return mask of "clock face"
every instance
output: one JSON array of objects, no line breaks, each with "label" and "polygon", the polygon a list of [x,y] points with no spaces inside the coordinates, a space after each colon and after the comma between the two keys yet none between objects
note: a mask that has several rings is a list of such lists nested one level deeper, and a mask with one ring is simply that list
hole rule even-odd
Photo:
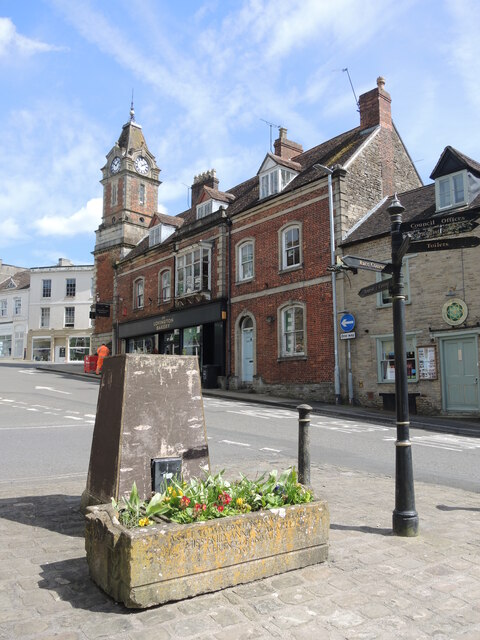
[{"label": "clock face", "polygon": [[111,173],[115,174],[116,173],[120,170],[121,161],[119,157],[117,155],[112,161],[110,166],[111,172]]},{"label": "clock face", "polygon": [[142,156],[138,156],[135,161],[134,165],[137,172],[142,174],[144,175],[148,173],[149,169],[149,165],[146,159]]}]

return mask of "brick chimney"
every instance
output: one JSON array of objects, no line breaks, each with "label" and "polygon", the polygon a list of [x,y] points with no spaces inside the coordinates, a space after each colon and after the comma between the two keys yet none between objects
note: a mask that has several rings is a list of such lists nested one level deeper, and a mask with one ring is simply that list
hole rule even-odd
[{"label": "brick chimney", "polygon": [[287,129],[280,127],[279,132],[279,137],[274,143],[274,154],[282,158],[289,160],[303,152],[303,147],[298,143],[291,141],[287,139]]},{"label": "brick chimney", "polygon": [[361,129],[365,129],[379,125],[387,128],[392,129],[391,106],[391,98],[388,92],[385,91],[385,79],[382,77],[377,77],[377,88],[370,91],[360,96],[359,100],[360,118],[360,125]]},{"label": "brick chimney", "polygon": [[203,189],[206,186],[217,190],[218,188],[219,181],[216,176],[216,172],[214,168],[210,170],[205,172],[194,177],[194,181],[191,188],[191,194],[192,202],[191,206],[193,210],[197,204]]}]

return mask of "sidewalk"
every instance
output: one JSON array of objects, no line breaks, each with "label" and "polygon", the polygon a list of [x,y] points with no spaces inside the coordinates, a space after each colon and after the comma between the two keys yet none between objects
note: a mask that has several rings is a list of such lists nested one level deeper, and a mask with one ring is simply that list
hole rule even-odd
[{"label": "sidewalk", "polygon": [[[441,416],[424,416],[410,414],[410,427],[433,431],[475,437],[480,437],[480,420],[477,418]],[[394,412],[344,405],[337,405],[311,401],[307,402],[312,408],[312,414],[341,417],[347,420],[364,420],[377,424],[396,425],[396,417]],[[203,395],[235,400],[252,403],[257,403],[285,408],[296,408],[301,404],[305,404],[304,400],[240,391],[224,391],[220,389],[202,389]],[[38,369],[71,375],[79,375],[92,379],[99,380],[99,376],[94,373],[84,373],[83,364],[65,364],[33,363]]]}]

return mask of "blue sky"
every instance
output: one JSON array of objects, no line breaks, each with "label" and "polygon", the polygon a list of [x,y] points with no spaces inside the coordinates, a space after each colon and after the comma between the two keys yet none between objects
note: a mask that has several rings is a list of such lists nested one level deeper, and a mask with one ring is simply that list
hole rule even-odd
[{"label": "blue sky", "polygon": [[0,257],[4,263],[27,267],[53,265],[63,256],[78,264],[93,264],[94,232],[101,220],[101,166],[128,119],[133,88],[136,119],[160,168],[159,210],[174,215],[188,207],[188,188],[196,174],[215,167],[222,191],[256,174],[270,146],[270,127],[263,120],[288,128],[288,137],[309,148],[358,125],[359,117],[347,73],[341,70],[348,68],[356,96],[375,87],[377,76],[383,75],[392,98],[393,119],[425,184],[444,146],[451,145],[479,162],[480,67],[480,3],[476,0],[215,0],[171,2],[167,0],[0,0],[0,49],[2,144],[0,155]]}]

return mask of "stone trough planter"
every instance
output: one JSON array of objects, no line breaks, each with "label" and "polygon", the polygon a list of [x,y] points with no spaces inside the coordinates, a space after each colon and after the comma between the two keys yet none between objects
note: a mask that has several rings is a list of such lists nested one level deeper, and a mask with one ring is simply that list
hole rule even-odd
[{"label": "stone trough planter", "polygon": [[110,504],[87,508],[85,542],[89,569],[92,580],[115,600],[130,608],[144,608],[233,586],[325,561],[328,554],[329,515],[327,502],[319,500],[313,502],[182,525],[162,520],[143,528],[127,529],[119,523]]}]

